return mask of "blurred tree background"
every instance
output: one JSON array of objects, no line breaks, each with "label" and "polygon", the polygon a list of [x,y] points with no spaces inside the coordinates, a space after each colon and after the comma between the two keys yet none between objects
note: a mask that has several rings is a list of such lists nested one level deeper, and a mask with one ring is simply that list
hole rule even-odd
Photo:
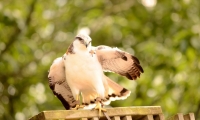
[{"label": "blurred tree background", "polygon": [[162,107],[165,116],[170,116],[178,112],[186,113],[191,112],[195,112],[196,118],[200,118],[200,23],[200,0],[117,0],[95,0],[91,1],[71,0],[4,0],[0,2],[0,119],[9,120],[24,120],[44,110],[53,110],[64,109],[61,103],[53,94],[48,85],[47,75],[49,67],[54,59],[63,55],[79,30],[90,32],[90,35],[93,40],[93,45],[98,45],[103,44],[111,46],[115,46],[131,53],[138,57],[145,71],[141,78],[135,81],[129,81],[125,78],[111,73],[107,73],[111,78],[117,81],[128,89],[132,91],[131,96],[124,101],[117,101],[112,103],[111,106],[150,106],[157,105]]}]

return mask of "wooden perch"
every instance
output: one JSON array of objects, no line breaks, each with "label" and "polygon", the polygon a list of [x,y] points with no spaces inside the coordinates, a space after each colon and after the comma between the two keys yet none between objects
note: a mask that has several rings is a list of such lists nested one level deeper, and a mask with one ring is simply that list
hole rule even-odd
[{"label": "wooden perch", "polygon": [[[106,114],[113,120],[164,120],[164,116],[163,116],[161,107],[159,106],[141,106],[137,107],[125,107],[109,108],[105,109],[107,110]],[[89,110],[55,110],[51,111],[44,111],[35,116],[29,119],[32,120],[55,120],[66,119],[66,120],[70,119],[79,120],[77,119],[87,120],[89,119],[98,120],[98,111],[94,110],[93,111]],[[101,118],[99,119],[103,120],[106,120],[106,117],[102,114]]]},{"label": "wooden perch", "polygon": [[[165,120],[163,113],[162,114],[162,110],[160,106],[138,106],[136,107],[122,107],[110,108],[106,108],[107,112],[106,113],[111,119],[112,120]],[[51,111],[44,111],[36,115],[29,119],[30,120],[72,120],[107,120],[103,113],[99,119],[98,115],[98,111],[96,110],[53,110]],[[194,113],[191,113],[183,115],[182,113],[177,113],[177,114],[167,119],[166,120],[195,120],[195,118]]]}]

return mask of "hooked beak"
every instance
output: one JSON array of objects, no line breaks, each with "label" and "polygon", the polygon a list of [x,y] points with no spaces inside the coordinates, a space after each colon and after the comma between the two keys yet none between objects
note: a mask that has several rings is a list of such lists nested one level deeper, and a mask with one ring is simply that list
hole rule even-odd
[{"label": "hooked beak", "polygon": [[88,47],[91,42],[90,40],[87,45],[86,41],[85,43],[86,49]]}]

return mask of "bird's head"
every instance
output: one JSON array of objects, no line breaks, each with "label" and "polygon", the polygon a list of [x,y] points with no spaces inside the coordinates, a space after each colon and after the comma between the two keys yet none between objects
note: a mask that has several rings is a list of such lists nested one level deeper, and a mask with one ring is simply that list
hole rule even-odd
[{"label": "bird's head", "polygon": [[91,42],[92,40],[88,35],[84,34],[78,34],[75,38],[74,43],[73,41],[73,46],[75,50],[79,50],[83,51],[86,50],[90,50],[91,48]]}]

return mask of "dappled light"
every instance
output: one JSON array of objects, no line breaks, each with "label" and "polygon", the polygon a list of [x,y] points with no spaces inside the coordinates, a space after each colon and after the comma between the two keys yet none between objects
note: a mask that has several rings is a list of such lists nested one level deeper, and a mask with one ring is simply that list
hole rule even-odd
[{"label": "dappled light", "polygon": [[153,7],[157,4],[157,0],[141,0],[142,4],[146,7]]},{"label": "dappled light", "polygon": [[4,0],[0,2],[0,119],[5,120],[25,120],[42,111],[49,110],[63,110],[64,108],[59,100],[53,94],[49,87],[47,75],[51,64],[55,58],[60,57],[65,53],[68,47],[78,33],[85,33],[91,35],[93,46],[102,45],[106,45],[119,48],[132,54],[137,57],[140,61],[144,71],[140,78],[135,81],[128,80],[124,77],[111,73],[105,74],[133,93],[126,100],[112,102],[111,107],[136,106],[161,106],[165,116],[169,116],[179,112],[186,113],[193,112],[198,120],[200,120],[200,39],[200,0],[119,0],[102,1],[102,0],[87,1],[72,0],[54,0],[48,1],[30,0],[18,1]]}]

